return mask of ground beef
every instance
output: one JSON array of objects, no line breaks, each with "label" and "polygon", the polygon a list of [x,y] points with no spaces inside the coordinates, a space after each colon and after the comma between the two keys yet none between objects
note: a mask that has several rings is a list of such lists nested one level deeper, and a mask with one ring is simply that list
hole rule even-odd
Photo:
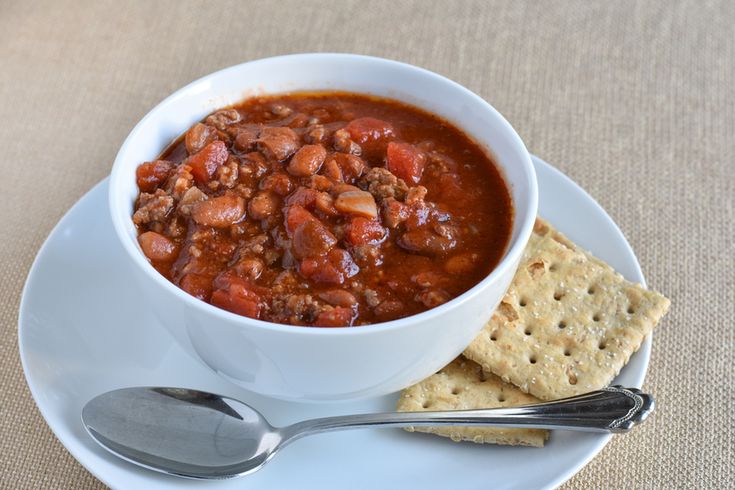
[{"label": "ground beef", "polygon": [[173,197],[161,189],[157,189],[154,194],[146,193],[141,193],[138,201],[137,210],[133,216],[134,223],[139,226],[155,222],[160,222],[164,221],[169,212],[172,210],[174,203]]},{"label": "ground beef", "polygon": [[387,198],[394,198],[398,200],[403,200],[408,190],[408,187],[405,182],[397,177],[387,169],[380,167],[372,167],[358,182],[359,187],[372,193],[378,203]]}]

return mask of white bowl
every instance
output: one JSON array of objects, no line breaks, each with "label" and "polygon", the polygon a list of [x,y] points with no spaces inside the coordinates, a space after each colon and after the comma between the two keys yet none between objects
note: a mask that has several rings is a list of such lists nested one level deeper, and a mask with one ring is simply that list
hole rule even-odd
[{"label": "white bowl", "polygon": [[[424,69],[384,59],[346,54],[302,54],[270,58],[237,65],[204,77],[175,92],[147,114],[130,133],[116,157],[110,179],[109,202],[115,230],[130,260],[139,284],[156,316],[189,353],[223,376],[248,390],[279,398],[316,401],[350,399],[382,395],[402,389],[434,373],[458,355],[480,330],[508,288],[531,232],[537,209],[538,193],[535,173],[527,149],[509,123],[483,99],[456,83]],[[240,316],[195,299],[159,274],[146,259],[138,245],[132,218],[134,201],[138,193],[134,171],[139,164],[156,158],[170,142],[214,110],[240,101],[249,96],[306,90],[336,90],[358,92],[397,99],[420,107],[455,123],[493,155],[510,189],[515,213],[511,241],[504,257],[492,273],[467,292],[441,306],[416,315],[384,323],[352,328],[311,328],[276,324]]]}]

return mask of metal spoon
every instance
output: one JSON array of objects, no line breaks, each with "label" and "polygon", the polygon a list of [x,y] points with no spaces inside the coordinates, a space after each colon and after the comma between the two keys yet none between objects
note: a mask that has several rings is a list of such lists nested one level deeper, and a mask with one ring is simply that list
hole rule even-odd
[{"label": "metal spoon", "polygon": [[626,432],[645,419],[654,407],[654,398],[635,389],[614,386],[599,391],[561,400],[520,407],[451,411],[360,414],[313,419],[278,428],[271,426],[261,414],[251,407],[234,399],[190,389],[144,387],[115,390],[98,396],[87,403],[82,412],[82,421],[89,434],[102,446],[117,456],[141,466],[171,475],[200,479],[220,479],[241,476],[259,469],[281,448],[301,437],[327,431],[357,428],[456,425],[470,425],[558,429],[619,433]]}]

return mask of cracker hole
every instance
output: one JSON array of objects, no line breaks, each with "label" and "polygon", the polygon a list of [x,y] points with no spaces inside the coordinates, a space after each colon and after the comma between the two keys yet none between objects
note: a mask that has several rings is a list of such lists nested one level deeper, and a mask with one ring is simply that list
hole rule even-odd
[{"label": "cracker hole", "polygon": [[558,269],[558,264],[555,263],[550,265],[549,270],[550,271],[554,272],[555,271]]},{"label": "cracker hole", "polygon": [[599,322],[600,320],[600,316],[599,314],[595,314],[592,318],[593,321],[595,322]]},{"label": "cracker hole", "polygon": [[564,352],[564,356],[568,357],[571,356],[571,351],[569,349],[565,349]]},{"label": "cracker hole", "polygon": [[519,302],[519,306],[524,307],[527,305],[527,300],[525,298],[521,298]]},{"label": "cracker hole", "polygon": [[422,404],[422,408],[427,409],[431,407],[431,402],[430,402],[427,401]]},{"label": "cracker hole", "polygon": [[594,295],[596,292],[596,290],[594,286],[590,286],[588,289],[587,293],[590,295]]},{"label": "cracker hole", "polygon": [[524,331],[525,335],[529,336],[532,335],[532,331],[530,327],[526,327]]},{"label": "cracker hole", "polygon": [[598,347],[600,350],[604,350],[606,347],[606,343],[603,341],[601,341],[598,346]]},{"label": "cracker hole", "polygon": [[627,310],[628,315],[629,314],[633,314],[635,311],[633,307],[629,306]]},{"label": "cracker hole", "polygon": [[554,300],[559,301],[561,300],[564,295],[562,292],[558,291],[554,293]]},{"label": "cracker hole", "polygon": [[460,389],[455,387],[455,388],[452,389],[451,394],[454,395],[458,395],[460,393]]},{"label": "cracker hole", "polygon": [[567,325],[564,321],[560,321],[558,324],[558,328],[561,329],[563,329],[567,327]]},{"label": "cracker hole", "polygon": [[536,364],[537,363],[537,359],[536,356],[532,356],[529,358],[529,362],[532,364]]},{"label": "cracker hole", "polygon": [[490,340],[493,341],[497,341],[497,332],[495,331],[493,331],[490,336]]},{"label": "cracker hole", "polygon": [[499,395],[497,401],[501,403],[505,402],[505,397],[503,395]]}]

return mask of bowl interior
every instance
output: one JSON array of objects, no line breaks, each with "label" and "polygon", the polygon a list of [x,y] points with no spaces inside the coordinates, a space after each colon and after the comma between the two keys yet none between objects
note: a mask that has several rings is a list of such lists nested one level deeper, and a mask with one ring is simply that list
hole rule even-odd
[{"label": "bowl interior", "polygon": [[[503,259],[496,270],[510,257],[521,253],[536,214],[537,193],[535,176],[529,155],[520,139],[508,122],[483,99],[458,84],[431,72],[409,65],[379,58],[342,54],[304,54],[270,58],[237,65],[209,75],[179,90],[162,102],[143,118],[126,139],[114,163],[110,184],[110,205],[113,223],[126,249],[138,264],[158,276],[142,254],[136,239],[137,234],[131,218],[138,191],[135,179],[135,169],[140,163],[154,159],[174,140],[194,124],[216,110],[256,95],[301,91],[347,91],[397,99],[436,114],[461,128],[493,156],[510,189],[515,213],[511,241]],[[167,281],[160,275],[156,280]]]}]

